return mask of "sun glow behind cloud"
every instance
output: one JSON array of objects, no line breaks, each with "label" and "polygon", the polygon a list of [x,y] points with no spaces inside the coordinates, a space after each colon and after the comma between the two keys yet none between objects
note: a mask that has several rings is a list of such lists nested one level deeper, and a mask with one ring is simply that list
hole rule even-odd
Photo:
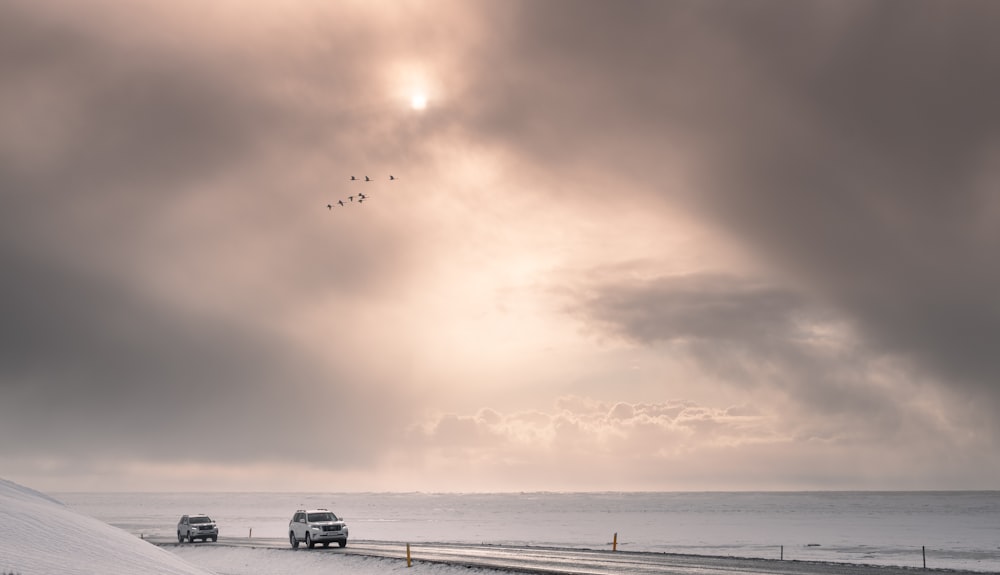
[{"label": "sun glow behind cloud", "polygon": [[435,100],[440,100],[442,92],[442,82],[432,70],[435,64],[428,62],[409,60],[400,60],[387,67],[384,76],[384,80],[394,99],[417,111],[425,109],[433,96]]},{"label": "sun glow behind cloud", "polygon": [[[956,69],[986,69],[994,40],[971,29],[946,47],[907,30],[884,30],[912,50],[873,52],[901,75],[866,77],[837,38],[850,31],[809,10],[756,20],[722,21],[711,11],[660,4],[641,15],[593,3],[568,20],[557,3],[393,3],[303,1],[247,7],[226,1],[207,13],[200,4],[87,0],[69,12],[18,0],[0,4],[0,21],[8,24],[12,86],[0,112],[18,120],[0,138],[0,189],[13,195],[0,214],[9,339],[0,349],[0,468],[24,451],[66,462],[68,456],[150,458],[149,468],[121,466],[130,474],[157,475],[157,465],[220,465],[266,479],[269,461],[313,461],[314,451],[296,443],[288,418],[338,416],[359,440],[332,448],[319,473],[358,473],[358,485],[406,480],[422,468],[425,489],[441,488],[434,463],[466,473],[474,457],[488,470],[453,488],[476,489],[505,474],[511,487],[537,464],[537,488],[560,489],[559,479],[584,477],[591,453],[603,453],[609,475],[595,488],[665,487],[680,463],[735,480],[746,466],[725,449],[772,450],[757,469],[776,480],[829,459],[831,468],[809,488],[836,485],[856,468],[853,451],[917,453],[877,487],[892,487],[897,477],[934,477],[937,458],[965,442],[972,461],[996,441],[990,399],[997,366],[988,348],[997,324],[988,312],[998,279],[991,257],[997,242],[995,172],[981,166],[974,197],[963,190],[965,158],[977,156],[974,134],[994,98],[991,88],[946,75]],[[931,72],[951,78],[963,89],[912,96],[945,115],[944,102],[972,112],[966,124],[896,105]],[[172,424],[202,414],[220,418],[218,441],[201,443]],[[817,93],[815,85],[871,86],[861,107]],[[893,126],[922,125],[930,136],[910,150]],[[363,207],[333,208],[361,186],[372,195]],[[903,54],[935,53],[915,69]],[[786,36],[783,31],[821,29],[837,34]],[[690,457],[658,468],[681,445]],[[417,429],[406,453],[397,452],[407,429]],[[379,180],[349,184],[360,169]],[[959,181],[947,195],[928,185]],[[733,405],[757,407],[757,415],[728,411]],[[602,406],[567,405],[568,395]],[[460,446],[463,429],[480,442]],[[375,468],[396,456],[406,465]],[[39,459],[41,476],[58,474]],[[93,465],[96,478],[115,476]]]}]

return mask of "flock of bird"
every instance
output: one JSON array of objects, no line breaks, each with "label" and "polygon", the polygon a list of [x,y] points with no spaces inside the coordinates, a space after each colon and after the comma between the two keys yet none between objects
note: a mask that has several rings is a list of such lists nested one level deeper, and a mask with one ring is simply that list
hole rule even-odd
[{"label": "flock of bird", "polygon": [[[334,207],[345,207],[353,203],[362,204],[369,196],[362,192],[357,193],[346,197],[346,203],[344,199],[340,199],[335,202],[326,204],[326,206],[331,212]],[[362,182],[367,183],[374,182],[375,180],[366,175],[362,179],[352,175],[349,180],[352,182]],[[388,178],[389,181],[395,181],[399,179],[390,174]]]}]

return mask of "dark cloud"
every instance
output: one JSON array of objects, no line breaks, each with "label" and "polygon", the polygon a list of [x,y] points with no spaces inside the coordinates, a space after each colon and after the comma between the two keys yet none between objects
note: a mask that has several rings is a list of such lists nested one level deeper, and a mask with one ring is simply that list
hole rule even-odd
[{"label": "dark cloud", "polygon": [[806,309],[800,298],[792,293],[771,286],[756,284],[733,277],[703,274],[660,278],[646,281],[623,282],[614,278],[605,278],[606,284],[592,287],[587,301],[582,306],[588,316],[606,324],[623,335],[643,342],[700,340],[737,343],[778,337],[795,338],[797,331],[796,320],[805,324]]},{"label": "dark cloud", "polygon": [[[398,236],[391,230],[345,248],[322,246],[323,267],[295,253],[331,239],[310,228],[290,242],[285,224],[305,211],[318,213],[329,197],[309,192],[319,179],[346,177],[359,157],[337,128],[355,136],[364,120],[327,104],[322,111],[333,124],[319,127],[314,112],[301,104],[302,90],[330,90],[330,99],[344,101],[341,91],[358,79],[364,63],[343,49],[350,34],[335,35],[301,62],[286,52],[251,61],[239,59],[261,55],[191,29],[188,42],[171,39],[184,31],[175,20],[149,21],[139,8],[95,15],[84,7],[63,13],[15,2],[0,8],[0,66],[10,86],[0,98],[0,198],[0,265],[6,278],[0,291],[0,393],[0,451],[9,457],[45,453],[96,461],[108,457],[237,462],[323,459],[323,465],[347,469],[376,459],[377,449],[399,426],[396,408],[384,402],[385,372],[376,368],[363,375],[343,344],[320,356],[298,348],[276,325],[297,297],[363,297],[379,280],[406,269],[406,254],[366,258],[366,251],[392,250]],[[313,156],[297,157],[287,149],[312,151],[311,143],[344,162],[313,167]],[[329,458],[331,430],[355,430],[349,441],[336,442],[336,459]],[[325,69],[311,84],[295,73]],[[267,68],[286,64],[294,68],[266,77]],[[348,223],[340,233],[362,232]],[[334,17],[322,23],[335,34]],[[405,389],[393,394],[405,403]]]},{"label": "dark cloud", "polygon": [[[617,198],[653,198],[684,207],[770,265],[796,286],[796,297],[839,312],[873,353],[905,358],[943,386],[979,396],[994,407],[1000,403],[997,355],[989,348],[1000,339],[1000,316],[994,295],[1000,286],[1000,269],[991,262],[1000,248],[995,173],[986,167],[996,159],[998,121],[992,110],[1000,85],[992,73],[1000,56],[1000,42],[992,31],[1000,11],[990,2],[887,2],[876,5],[817,2],[798,4],[767,2],[734,7],[724,2],[591,4],[517,4],[491,56],[503,62],[492,67],[517,71],[483,77],[485,95],[517,73],[505,100],[489,100],[479,117],[480,128],[546,163],[550,169],[601,170],[618,175]],[[645,297],[615,311],[627,314],[614,322],[630,325],[632,335],[673,329],[680,317],[661,314],[664,302]],[[729,317],[725,330],[745,330],[769,309],[766,301],[745,318]],[[685,190],[665,185],[679,168],[693,184]],[[697,333],[714,328],[701,319],[681,324]]]},{"label": "dark cloud", "polygon": [[901,354],[931,369],[944,385],[959,385],[997,401],[996,376],[1000,366],[982,343],[1000,337],[1000,316],[990,294],[1000,283],[1000,276],[988,262],[999,246],[994,224],[977,217],[986,199],[978,182],[985,157],[990,156],[998,126],[987,110],[1000,88],[984,71],[996,65],[1000,46],[984,24],[1000,15],[986,4],[963,3],[954,11],[930,3],[890,4],[852,15],[843,26],[844,37],[837,50],[824,49],[810,71],[801,55],[783,57],[773,46],[785,43],[816,52],[812,43],[794,44],[795,33],[768,29],[743,29],[739,39],[751,54],[761,54],[771,80],[780,86],[794,120],[813,127],[809,130],[771,130],[754,122],[744,124],[718,156],[728,173],[709,184],[719,194],[707,204],[711,214],[797,274],[818,296],[837,305],[861,326],[866,342],[892,354]]},{"label": "dark cloud", "polygon": [[873,367],[877,359],[853,341],[844,325],[836,325],[836,315],[810,304],[806,298],[781,288],[731,276],[703,274],[628,281],[616,276],[598,276],[581,290],[575,312],[589,327],[639,344],[661,349],[664,353],[694,358],[703,374],[731,386],[754,390],[780,390],[786,400],[804,413],[821,414],[803,428],[803,433],[828,433],[818,429],[833,422],[838,434],[850,429],[843,437],[881,437],[898,432],[903,413],[911,407],[897,398],[900,389],[876,384],[877,372]]},{"label": "dark cloud", "polygon": [[39,451],[71,456],[85,451],[92,460],[110,454],[182,461],[192,457],[224,462],[309,459],[328,450],[328,429],[365,429],[365,439],[337,442],[337,459],[326,464],[349,467],[372,458],[371,445],[387,440],[398,414],[380,399],[378,390],[384,383],[370,377],[359,388],[356,370],[331,370],[283,339],[254,327],[250,321],[174,308],[112,282],[42,266],[5,253],[0,259],[7,274],[3,315],[0,388],[9,399],[0,408],[0,424],[4,428],[0,448],[5,454],[26,456]]},{"label": "dark cloud", "polygon": [[4,23],[11,33],[5,36],[6,74],[14,80],[6,102],[9,123],[17,129],[5,133],[7,172],[32,177],[33,192],[54,195],[79,203],[105,200],[113,193],[147,197],[149,187],[183,189],[184,184],[231,166],[261,143],[253,136],[272,120],[259,94],[234,87],[238,74],[201,63],[192,49],[167,49],[148,44],[123,45],[95,23],[62,21],[26,10],[19,12],[16,4],[11,5]]},{"label": "dark cloud", "polygon": [[[572,312],[590,326],[646,347],[681,351],[711,378],[730,386],[776,391],[801,413],[803,437],[902,437],[923,412],[897,396],[927,389],[989,414],[999,406],[1000,288],[1000,219],[997,118],[1000,7],[988,2],[671,2],[489,2],[400,7],[393,11],[308,3],[274,13],[209,11],[200,6],[115,5],[97,0],[70,8],[9,1],[0,6],[0,263],[6,280],[0,284],[0,444],[5,455],[39,452],[228,461],[313,458],[296,421],[337,421],[358,440],[339,443],[337,465],[351,467],[374,460],[408,422],[402,417],[437,399],[416,397],[409,385],[437,386],[393,364],[449,320],[416,308],[423,300],[401,286],[432,290],[472,274],[451,261],[509,255],[491,240],[579,257],[569,264],[550,254],[561,289],[576,297]],[[610,263],[575,253],[574,238],[558,234],[567,215],[600,222],[607,210],[624,203],[669,227],[681,210],[716,240],[733,244],[747,257],[739,271],[709,260],[685,276],[649,263],[635,277],[592,271]],[[427,181],[377,215],[316,222],[345,177],[401,168]],[[416,119],[387,80],[396,65],[417,61],[436,74],[446,106],[431,106]],[[478,151],[521,173],[493,175],[498,191],[480,189]],[[469,446],[465,419],[442,420],[439,436]],[[215,422],[214,440],[197,441],[202,420]],[[441,303],[441,313],[477,315],[477,303],[455,310]],[[843,329],[832,345],[815,326]],[[504,226],[501,232],[474,233],[484,220]],[[499,204],[537,208],[529,219]]]}]

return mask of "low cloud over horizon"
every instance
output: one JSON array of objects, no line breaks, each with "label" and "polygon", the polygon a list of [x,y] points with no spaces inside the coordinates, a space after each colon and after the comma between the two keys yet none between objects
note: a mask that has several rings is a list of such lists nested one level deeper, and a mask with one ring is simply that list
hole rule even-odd
[{"label": "low cloud over horizon", "polygon": [[40,490],[194,490],[427,491],[810,489],[996,489],[1000,432],[1000,298],[1000,131],[997,122],[1000,8],[985,2],[663,2],[402,2],[387,6],[348,2],[221,4],[86,1],[62,7],[15,0],[0,6],[0,267],[0,474]]}]

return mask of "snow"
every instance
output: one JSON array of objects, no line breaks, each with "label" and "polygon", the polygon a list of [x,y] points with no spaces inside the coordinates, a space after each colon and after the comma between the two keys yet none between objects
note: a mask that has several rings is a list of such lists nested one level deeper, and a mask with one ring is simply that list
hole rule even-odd
[{"label": "snow", "polygon": [[358,575],[382,575],[396,573],[411,575],[486,575],[501,574],[510,575],[510,571],[502,571],[427,563],[414,561],[411,568],[407,567],[405,560],[400,560],[339,554],[324,552],[294,551],[281,549],[252,549],[209,545],[179,546],[174,549],[179,556],[193,563],[212,570],[220,575],[318,575],[331,573]]},{"label": "snow", "polygon": [[210,572],[195,566],[122,530],[71,510],[55,499],[7,480],[0,479],[0,573],[82,575],[209,575]]},{"label": "snow", "polygon": [[[308,575],[330,573],[382,575],[404,571],[408,575],[498,574],[502,572],[417,561],[408,569],[404,560],[375,558],[347,553],[248,545],[252,526],[253,539],[280,541],[291,509],[329,505],[348,516],[352,535],[363,541],[440,541],[608,549],[611,531],[622,534],[618,545],[634,551],[773,558],[780,543],[785,559],[919,567],[923,542],[928,542],[928,567],[998,572],[1000,556],[995,537],[1000,498],[999,493],[915,494],[529,494],[525,495],[367,494],[61,494],[72,507],[44,494],[0,478],[0,575],[148,575]],[[221,543],[157,547],[140,537],[171,541],[178,516],[189,511],[210,511],[213,518],[224,519]],[[91,515],[121,526],[115,528]],[[239,546],[222,545],[225,539]]]},{"label": "snow", "polygon": [[173,539],[177,520],[184,513],[207,513],[219,522],[222,539],[265,539],[284,540],[289,519],[296,508],[329,508],[348,521],[353,541],[478,544],[596,549],[610,549],[616,532],[620,550],[807,561],[823,561],[921,568],[925,546],[928,567],[1000,572],[1000,550],[996,539],[1000,522],[1000,491],[986,492],[915,492],[551,493],[464,494],[460,493],[216,492],[183,492],[53,493],[70,507],[139,536]]},{"label": "snow", "polygon": [[352,556],[333,556],[328,553],[296,553],[285,550],[236,548],[208,545],[179,546],[172,552],[155,546],[125,531],[70,509],[58,500],[0,477],[0,574],[36,575],[263,575],[345,573],[356,575],[382,575],[405,570],[408,575],[466,575],[500,573],[496,571],[416,563],[408,569],[404,561]]}]

